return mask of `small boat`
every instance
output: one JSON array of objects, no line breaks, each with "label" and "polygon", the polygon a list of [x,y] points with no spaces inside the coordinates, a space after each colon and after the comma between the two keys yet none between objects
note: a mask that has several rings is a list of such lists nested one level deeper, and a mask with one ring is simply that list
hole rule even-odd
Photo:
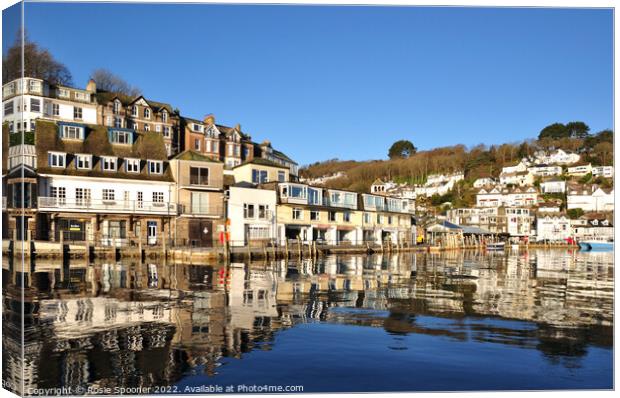
[{"label": "small boat", "polygon": [[500,251],[504,250],[505,246],[505,242],[495,242],[493,243],[489,243],[486,245],[486,249],[490,251]]},{"label": "small boat", "polygon": [[610,251],[614,249],[613,241],[598,239],[590,239],[588,240],[584,240],[578,242],[580,250],[587,251]]}]

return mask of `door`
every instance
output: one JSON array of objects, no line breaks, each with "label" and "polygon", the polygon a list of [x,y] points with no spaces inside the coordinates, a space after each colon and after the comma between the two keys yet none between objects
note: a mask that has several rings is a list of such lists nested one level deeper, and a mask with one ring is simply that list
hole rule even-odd
[{"label": "door", "polygon": [[211,221],[205,220],[189,220],[189,244],[192,246],[207,247],[211,247],[213,244],[213,226]]},{"label": "door", "polygon": [[150,245],[155,245],[157,242],[157,222],[155,221],[148,221],[147,224],[147,244]]}]

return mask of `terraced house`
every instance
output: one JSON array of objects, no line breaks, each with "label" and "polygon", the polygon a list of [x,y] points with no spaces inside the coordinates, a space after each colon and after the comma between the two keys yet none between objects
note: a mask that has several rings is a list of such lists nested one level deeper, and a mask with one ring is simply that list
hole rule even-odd
[{"label": "terraced house", "polygon": [[260,144],[253,142],[251,136],[243,132],[239,123],[234,127],[229,127],[216,123],[214,115],[208,115],[202,120],[185,117],[181,118],[180,150],[189,150],[200,153],[212,159],[218,160],[224,163],[225,168],[230,169],[257,158],[262,158],[289,168],[290,175],[296,179],[298,175],[298,164],[283,153],[272,148],[270,141],[264,141]]},{"label": "terraced house", "polygon": [[174,183],[169,167],[162,137],[154,132],[138,132],[115,128],[75,122],[37,120],[34,138],[35,156],[35,167],[25,164],[19,164],[12,168],[5,177],[5,187],[7,195],[7,219],[10,230],[20,238],[22,225],[26,233],[24,238],[57,241],[62,238],[68,240],[87,240],[104,245],[119,245],[141,240],[146,244],[159,244],[169,230],[170,223],[176,214],[176,204],[169,202]]},{"label": "terraced house", "polygon": [[318,187],[292,182],[286,183],[269,183],[264,185],[276,190],[278,197],[277,212],[277,235],[280,242],[290,239],[299,240],[305,243],[315,242],[337,245],[344,244],[357,245],[366,243],[379,243],[388,241],[394,244],[412,241],[415,232],[412,226],[412,214],[410,213],[408,200],[368,194],[359,194],[355,192]]},{"label": "terraced house", "polygon": [[168,104],[151,100],[141,96],[131,97],[123,94],[97,90],[95,82],[91,80],[87,86],[91,92],[95,92],[98,105],[97,124],[118,129],[122,128],[139,132],[147,132],[152,131],[160,134],[163,138],[166,154],[169,157],[179,152],[179,145],[176,138],[180,130],[180,118],[177,112]]}]

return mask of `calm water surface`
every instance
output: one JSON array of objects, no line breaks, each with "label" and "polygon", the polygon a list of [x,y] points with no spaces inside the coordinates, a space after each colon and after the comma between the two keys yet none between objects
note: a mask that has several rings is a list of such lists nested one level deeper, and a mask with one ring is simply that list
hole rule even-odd
[{"label": "calm water surface", "polygon": [[20,371],[21,292],[14,284],[22,276],[3,263],[3,378],[6,386],[19,386],[23,382],[27,393],[35,388],[70,387],[75,392],[95,388],[142,388],[144,393],[166,385],[162,392],[206,392],[205,388],[234,386],[234,392],[244,392],[239,386],[302,386],[304,392],[339,391],[517,390],[546,389],[613,389],[613,254],[554,250],[533,250],[508,254],[469,252],[359,256],[333,256],[315,261],[277,261],[232,265],[108,264],[71,264],[70,271],[53,262],[38,261],[32,272],[26,273],[24,375]]}]

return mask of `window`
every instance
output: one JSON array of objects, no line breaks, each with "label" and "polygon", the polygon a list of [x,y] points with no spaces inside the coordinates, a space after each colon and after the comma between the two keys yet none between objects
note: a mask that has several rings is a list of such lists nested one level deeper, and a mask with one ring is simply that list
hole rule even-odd
[{"label": "window", "polygon": [[393,217],[392,216],[388,216],[388,224],[391,225],[393,221]]},{"label": "window", "polygon": [[69,125],[62,125],[61,128],[61,138],[64,139],[84,139],[84,127],[75,126]]},{"label": "window", "polygon": [[162,113],[162,120],[163,122],[167,122],[168,120],[168,115],[167,111],[164,110]]},{"label": "window", "polygon": [[162,174],[163,172],[163,161],[159,161],[149,160],[147,161],[148,165],[149,174]]},{"label": "window", "polygon": [[258,208],[258,218],[261,219],[267,219],[267,215],[269,207],[266,205],[259,205]]},{"label": "window", "polygon": [[35,98],[31,98],[30,101],[30,110],[33,112],[41,112],[41,103],[40,99]]},{"label": "window", "polygon": [[87,97],[86,93],[80,92],[75,92],[75,98],[83,101],[87,99]]},{"label": "window", "polygon": [[382,215],[378,214],[377,214],[376,218],[376,222],[379,224],[382,224],[383,220],[383,219]]},{"label": "window", "polygon": [[9,101],[4,104],[4,114],[7,115],[13,114],[14,110],[14,103],[11,99],[11,101]]},{"label": "window", "polygon": [[233,154],[233,145],[228,145],[228,156],[232,156]]},{"label": "window", "polygon": [[317,221],[320,219],[320,212],[318,211],[311,211],[310,214],[310,220]]},{"label": "window", "polygon": [[167,156],[171,156],[172,154],[172,149],[171,144],[166,143],[165,145],[166,151]]},{"label": "window", "polygon": [[211,141],[209,139],[205,139],[205,152],[209,153],[209,152],[213,151],[211,149]]},{"label": "window", "polygon": [[199,139],[194,139],[194,149],[199,151],[201,146],[201,140]]},{"label": "window", "polygon": [[143,192],[139,191],[138,193],[137,191],[137,199],[136,204],[138,208],[143,208]]},{"label": "window", "polygon": [[48,160],[51,167],[55,167],[64,168],[66,165],[66,154],[64,153],[51,152],[50,151]]},{"label": "window", "polygon": [[115,114],[119,114],[120,112],[121,104],[119,100],[115,100],[113,104],[113,113]]},{"label": "window", "polygon": [[82,108],[80,107],[74,107],[74,119],[79,120],[83,119],[82,118]]},{"label": "window", "polygon": [[198,124],[194,123],[193,124],[192,129],[197,132],[201,132],[202,130],[202,126]]},{"label": "window", "polygon": [[151,114],[151,110],[149,108],[145,108],[143,114],[145,119],[150,119]]},{"label": "window", "polygon": [[370,213],[364,213],[364,223],[366,224],[370,224],[371,222],[371,217]]},{"label": "window", "polygon": [[53,116],[59,116],[59,104],[55,103],[52,103],[51,106],[51,112]]},{"label": "window", "polygon": [[153,192],[152,196],[154,204],[155,203],[163,203],[164,201],[164,193],[162,192]]},{"label": "window", "polygon": [[133,117],[137,117],[138,115],[138,107],[134,105],[135,106],[132,106],[131,114]]},{"label": "window", "polygon": [[244,218],[248,219],[250,218],[254,218],[254,205],[252,204],[244,204]]},{"label": "window", "polygon": [[351,220],[351,213],[349,212],[344,212],[343,215],[343,221],[346,222],[350,222]]},{"label": "window", "polygon": [[29,91],[34,92],[40,92],[41,90],[41,82],[34,80],[29,80]]},{"label": "window", "polygon": [[286,180],[286,175],[284,171],[278,171],[278,181],[281,182],[285,182]]},{"label": "window", "polygon": [[60,88],[58,90],[58,96],[62,98],[66,98],[70,97],[70,91],[66,89]]},{"label": "window", "polygon": [[76,165],[77,169],[91,169],[92,165],[92,155],[88,154],[77,154],[76,157]]},{"label": "window", "polygon": [[131,159],[127,158],[129,159],[125,159],[125,162],[126,172],[131,173],[139,173],[140,171],[140,160],[138,159]]},{"label": "window", "polygon": [[86,206],[90,205],[91,199],[91,189],[85,188],[76,188],[75,193],[76,191],[75,197],[76,195],[76,205],[81,206]]},{"label": "window", "polygon": [[137,122],[134,122],[133,125],[133,129],[137,131],[139,128],[139,126]]},{"label": "window", "polygon": [[190,167],[190,185],[209,185],[209,169],[207,168]]},{"label": "window", "polygon": [[337,219],[336,212],[332,211],[329,211],[328,214],[328,220],[331,222],[335,222]]},{"label": "window", "polygon": [[266,170],[262,170],[252,169],[252,182],[255,183],[264,183],[268,182],[268,174]]},{"label": "window", "polygon": [[117,169],[117,158],[115,157],[102,157],[101,160],[102,166],[102,170],[105,171],[116,171]]},{"label": "window", "polygon": [[157,132],[161,132],[161,125],[157,124],[155,127],[155,131]]},{"label": "window", "polygon": [[146,132],[150,131],[150,125],[148,124],[144,124],[144,131],[148,131]]},{"label": "window", "polygon": [[56,199],[56,203],[59,204],[66,204],[66,188],[64,187],[53,187],[52,185],[51,190],[51,196]]},{"label": "window", "polygon": [[118,117],[115,117],[114,120],[114,127],[117,128],[122,128],[122,119]]},{"label": "window", "polygon": [[132,142],[132,137],[130,133],[126,131],[114,130],[113,130],[111,134],[111,142],[115,144],[131,144]]},{"label": "window", "polygon": [[163,136],[166,137],[170,137],[170,127],[168,126],[164,126],[163,129]]},{"label": "window", "polygon": [[302,220],[303,218],[303,212],[301,208],[293,208],[292,211],[292,218],[295,220]]},{"label": "window", "polygon": [[102,192],[102,199],[105,201],[114,201],[115,199],[115,193],[114,189],[103,189]]}]

